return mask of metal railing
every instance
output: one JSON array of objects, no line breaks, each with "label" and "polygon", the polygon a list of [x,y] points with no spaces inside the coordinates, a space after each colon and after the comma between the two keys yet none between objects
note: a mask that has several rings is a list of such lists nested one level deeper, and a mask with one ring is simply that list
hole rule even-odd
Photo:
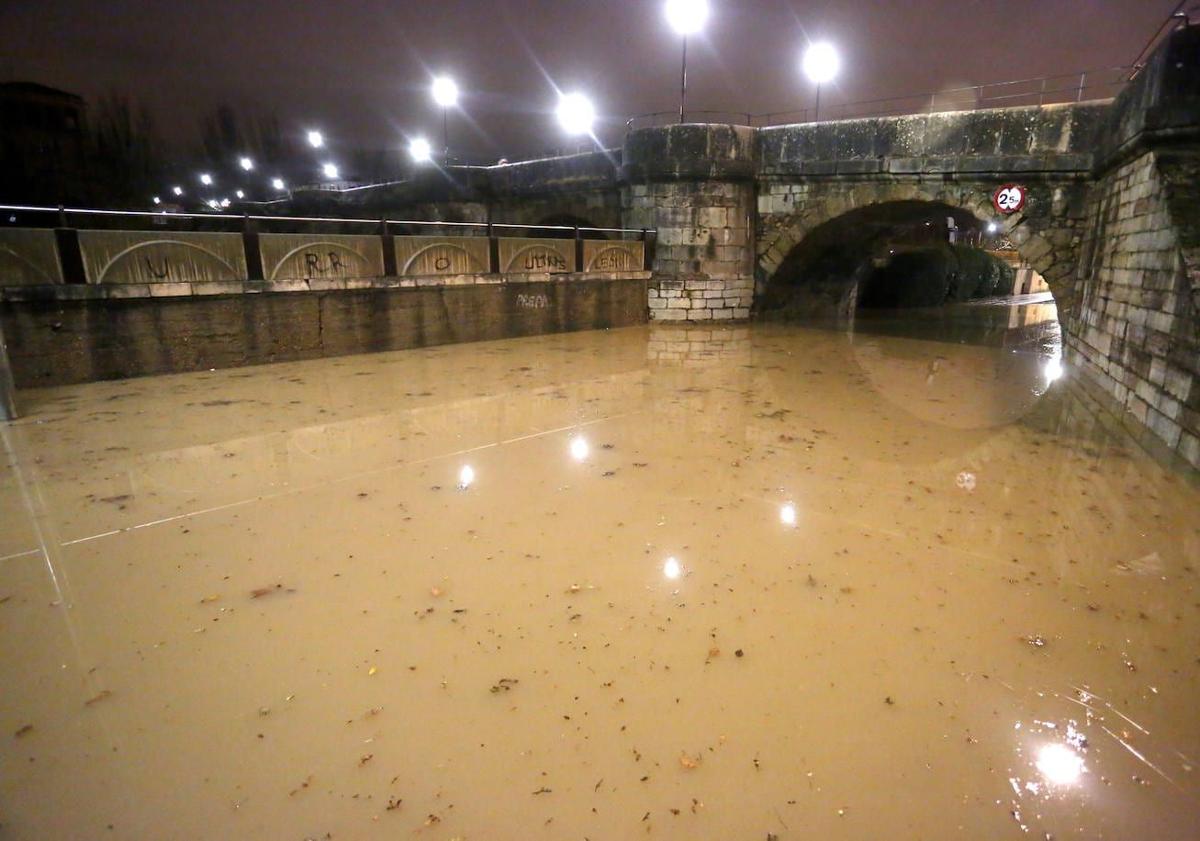
[{"label": "metal railing", "polygon": [[[811,108],[760,113],[719,111],[687,111],[684,122],[731,123],[756,127],[767,127],[816,121],[818,117],[823,121],[923,114],[951,111],[970,111],[1023,106],[1041,106],[1112,98],[1127,84],[1131,67],[1126,65],[1071,73],[994,82],[905,95],[863,100],[845,103],[823,103],[819,115]],[[626,123],[628,129],[668,126],[679,122],[679,111],[665,111],[633,116]]]},{"label": "metal railing", "polygon": [[[0,204],[0,213],[29,213],[54,217],[54,224],[42,224],[34,227],[70,228],[66,221],[71,215],[151,219],[160,224],[182,219],[222,222],[230,228],[250,222],[295,222],[410,227],[459,228],[489,231],[494,229],[540,231],[552,231],[572,234],[593,232],[597,233],[631,235],[639,239],[656,234],[657,230],[653,228],[638,229],[575,225],[513,223],[492,221],[478,222],[417,220],[382,217],[326,217],[209,212],[142,211],[68,207],[64,206],[15,205]],[[0,227],[17,226],[18,220],[9,218]]]},{"label": "metal railing", "polygon": [[[0,204],[0,212],[8,216],[0,222],[0,233],[6,228],[41,228],[53,230],[63,281],[69,284],[87,284],[79,237],[80,230],[113,230],[104,226],[68,225],[71,216],[98,219],[135,219],[138,226],[124,225],[119,229],[142,231],[164,228],[181,232],[215,231],[241,234],[249,280],[263,280],[258,235],[266,233],[327,234],[346,233],[346,226],[371,226],[371,231],[363,234],[378,236],[381,241],[385,276],[397,275],[396,249],[393,237],[406,235],[415,230],[432,230],[433,236],[445,236],[446,229],[464,232],[453,236],[488,238],[488,272],[499,272],[497,257],[501,231],[533,232],[537,237],[574,240],[575,266],[583,267],[584,243],[589,233],[644,244],[642,251],[643,271],[650,268],[657,239],[657,228],[640,229],[577,225],[415,220],[390,218],[344,217],[121,210],[57,206]],[[22,219],[15,214],[26,214],[33,218]],[[299,225],[310,226],[303,230],[294,230]],[[279,225],[291,229],[281,231]],[[331,224],[339,227],[329,231]]]}]

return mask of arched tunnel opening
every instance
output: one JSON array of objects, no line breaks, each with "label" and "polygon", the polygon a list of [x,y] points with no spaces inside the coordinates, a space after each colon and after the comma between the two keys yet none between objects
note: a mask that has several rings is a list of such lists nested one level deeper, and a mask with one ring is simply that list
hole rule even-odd
[{"label": "arched tunnel opening", "polygon": [[765,320],[852,325],[857,329],[952,341],[1003,346],[1034,344],[1041,353],[1057,348],[1061,334],[1053,297],[1043,278],[1024,261],[996,219],[981,219],[970,211],[941,202],[912,200],[881,203],[853,209],[814,228],[788,253],[776,271],[760,288],[755,312]]}]

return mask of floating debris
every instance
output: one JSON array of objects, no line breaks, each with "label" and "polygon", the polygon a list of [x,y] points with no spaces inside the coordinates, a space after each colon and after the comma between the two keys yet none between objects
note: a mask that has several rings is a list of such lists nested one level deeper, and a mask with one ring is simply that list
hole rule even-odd
[{"label": "floating debris", "polygon": [[34,726],[31,724],[26,724],[18,728],[14,733],[14,738],[22,738],[34,730]]},{"label": "floating debris", "polygon": [[290,593],[296,592],[291,588],[284,588],[283,583],[277,583],[271,586],[257,588],[251,591],[250,596],[253,599],[257,599],[283,592]]},{"label": "floating debris", "polygon": [[513,687],[519,683],[519,679],[506,678],[502,678],[492,685],[489,691],[493,694],[510,691]]},{"label": "floating debris", "polygon": [[92,706],[110,697],[113,693],[109,689],[104,689],[84,702],[84,706]]}]

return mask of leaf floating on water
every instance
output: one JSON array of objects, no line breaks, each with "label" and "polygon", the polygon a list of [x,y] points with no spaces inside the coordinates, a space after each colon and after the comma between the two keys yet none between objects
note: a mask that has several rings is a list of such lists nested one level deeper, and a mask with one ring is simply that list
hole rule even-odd
[{"label": "leaf floating on water", "polygon": [[25,724],[16,730],[14,734],[14,738],[21,738],[34,730],[34,726],[31,724]]},{"label": "leaf floating on water", "polygon": [[552,793],[552,789],[546,787],[542,787],[537,790],[531,793],[534,795],[539,795],[547,793]]},{"label": "leaf floating on water", "polygon": [[212,594],[204,597],[200,600],[201,604],[211,603],[216,601],[220,599],[220,594]]},{"label": "leaf floating on water", "polygon": [[104,689],[84,702],[85,706],[89,706],[89,707],[106,699],[112,695],[112,690]]},{"label": "leaf floating on water", "polygon": [[441,818],[437,815],[432,813],[427,816],[424,822],[424,826],[431,826],[441,822]]},{"label": "leaf floating on water", "polygon": [[401,798],[390,797],[386,806],[386,811],[393,811],[399,809],[403,801]]},{"label": "leaf floating on water", "polygon": [[497,694],[501,692],[509,692],[515,685],[519,683],[519,679],[501,678],[488,690],[493,694]]},{"label": "leaf floating on water", "polygon": [[361,756],[358,764],[361,767],[365,765],[373,759],[373,754],[368,753]]}]

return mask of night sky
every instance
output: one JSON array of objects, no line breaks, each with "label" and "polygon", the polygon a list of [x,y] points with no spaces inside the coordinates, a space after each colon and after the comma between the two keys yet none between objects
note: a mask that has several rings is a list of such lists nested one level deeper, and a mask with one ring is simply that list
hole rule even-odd
[{"label": "night sky", "polygon": [[[433,71],[450,71],[463,89],[462,111],[451,123],[457,145],[477,154],[516,157],[566,144],[549,113],[556,99],[553,86],[588,91],[606,120],[598,131],[605,142],[618,143],[625,116],[677,107],[679,40],[663,20],[661,0],[253,0],[0,0],[0,78],[36,81],[82,94],[90,100],[109,91],[122,91],[150,106],[161,134],[184,144],[196,140],[200,115],[223,101],[245,111],[274,112],[288,132],[316,125],[339,144],[370,148],[402,148],[409,134],[440,135],[440,112],[428,101],[427,84]],[[845,64],[841,78],[821,95],[824,104],[1128,64],[1175,5],[1175,0],[809,0],[712,0],[713,18],[689,52],[690,107],[759,112],[795,109],[811,103],[812,89],[798,71],[800,49],[811,39],[829,39],[839,47]]]}]

